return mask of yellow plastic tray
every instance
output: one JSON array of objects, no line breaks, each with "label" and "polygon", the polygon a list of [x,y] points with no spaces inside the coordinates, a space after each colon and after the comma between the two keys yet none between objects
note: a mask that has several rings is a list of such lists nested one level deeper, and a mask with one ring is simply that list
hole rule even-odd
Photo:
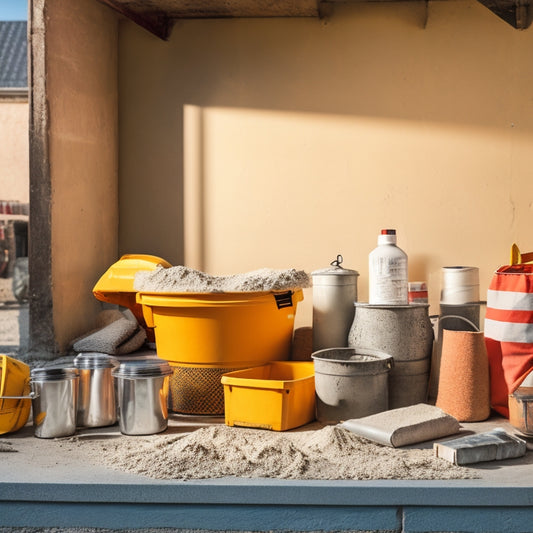
[{"label": "yellow plastic tray", "polygon": [[221,381],[224,387],[225,421],[226,425],[259,428],[282,431],[298,427],[315,420],[315,398],[314,369],[313,362],[276,361],[262,366],[227,373],[222,376]]}]

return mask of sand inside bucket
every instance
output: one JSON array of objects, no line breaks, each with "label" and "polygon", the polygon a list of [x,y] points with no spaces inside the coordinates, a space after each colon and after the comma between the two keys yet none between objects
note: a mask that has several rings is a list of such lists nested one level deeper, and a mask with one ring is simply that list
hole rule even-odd
[{"label": "sand inside bucket", "polygon": [[178,266],[166,268],[160,266],[151,271],[140,271],[136,273],[134,281],[134,289],[140,292],[194,292],[198,293],[209,292],[247,292],[276,291],[306,288],[311,285],[310,277],[304,270],[289,269],[285,270],[265,268],[245,273],[222,276],[215,276],[184,266]]}]

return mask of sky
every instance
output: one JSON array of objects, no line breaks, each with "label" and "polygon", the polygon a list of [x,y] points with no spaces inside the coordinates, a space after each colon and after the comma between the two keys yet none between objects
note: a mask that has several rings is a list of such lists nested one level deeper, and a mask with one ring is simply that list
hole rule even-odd
[{"label": "sky", "polygon": [[28,7],[27,0],[0,0],[0,20],[6,21],[13,20],[27,20],[27,11]]}]

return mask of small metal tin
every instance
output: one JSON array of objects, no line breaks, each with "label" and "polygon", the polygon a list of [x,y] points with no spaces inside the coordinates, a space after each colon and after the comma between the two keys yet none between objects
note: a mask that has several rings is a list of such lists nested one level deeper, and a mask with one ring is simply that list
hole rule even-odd
[{"label": "small metal tin", "polygon": [[158,433],[166,430],[168,426],[168,403],[169,381],[172,370],[168,362],[161,359],[145,359],[139,360],[122,362],[119,367],[115,368],[111,373],[117,381],[117,387],[119,411],[119,425],[121,433],[128,435],[146,435]]},{"label": "small metal tin", "polygon": [[31,370],[31,385],[34,396],[32,400],[34,435],[39,438],[54,438],[74,435],[76,428],[76,422],[78,387],[79,378],[76,369],[60,367],[44,367]]},{"label": "small metal tin", "polygon": [[77,414],[77,425],[81,427],[101,427],[113,425],[117,422],[118,415],[117,410],[116,395],[112,370],[119,365],[118,360],[106,354],[95,352],[79,353],[74,360],[74,364],[79,374],[79,380]]}]

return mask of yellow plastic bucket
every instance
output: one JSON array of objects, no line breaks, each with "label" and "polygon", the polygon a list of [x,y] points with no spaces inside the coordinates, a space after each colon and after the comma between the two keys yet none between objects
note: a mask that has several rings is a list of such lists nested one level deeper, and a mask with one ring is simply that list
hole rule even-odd
[{"label": "yellow plastic bucket", "polygon": [[289,359],[297,302],[303,300],[303,291],[299,289],[294,291],[239,293],[137,293],[137,302],[141,304],[146,324],[154,329],[158,356],[172,362],[202,366],[242,368],[259,365],[266,362]]},{"label": "yellow plastic bucket", "polygon": [[29,366],[22,362],[2,354],[0,356],[0,434],[10,433],[16,431],[24,426],[28,420],[31,407],[30,384],[30,370]]},{"label": "yellow plastic bucket", "polygon": [[290,359],[292,339],[297,303],[303,299],[303,291],[299,289],[295,291],[239,293],[137,293],[137,300],[142,306],[144,317],[147,325],[154,328],[157,353],[159,357],[169,361],[173,371],[170,383],[171,400],[170,407],[172,411],[186,414],[209,415],[222,415],[224,411],[224,391],[221,381],[222,375],[233,370],[258,366],[273,361]]}]

